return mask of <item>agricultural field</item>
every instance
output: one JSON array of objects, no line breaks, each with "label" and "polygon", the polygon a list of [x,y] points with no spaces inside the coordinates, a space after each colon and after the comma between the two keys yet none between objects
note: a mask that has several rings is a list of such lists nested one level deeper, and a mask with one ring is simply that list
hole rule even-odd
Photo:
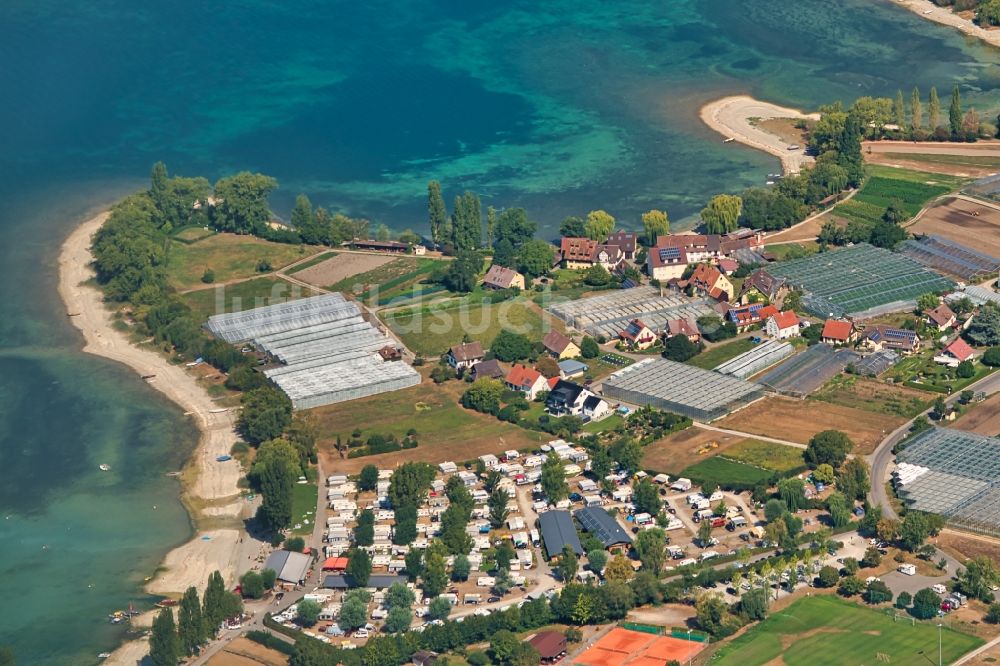
[{"label": "agricultural field", "polygon": [[327,251],[316,255],[308,260],[297,264],[284,272],[289,275],[295,274],[337,256],[337,253],[332,251]]},{"label": "agricultural field", "polygon": [[804,466],[802,450],[782,444],[749,439],[738,443],[725,451],[724,456],[735,461],[781,473],[785,473]]},{"label": "agricultural field", "polygon": [[[936,663],[939,632],[934,622],[913,622],[907,617],[895,619],[892,611],[870,609],[831,595],[819,595],[800,599],[785,609],[773,613],[765,620],[722,647],[715,653],[712,663],[721,666],[763,666],[767,664],[782,664],[786,666],[839,666],[843,664],[903,664]],[[983,643],[979,638],[946,628],[940,632],[943,662],[950,663]]]},{"label": "agricultural field", "polygon": [[216,283],[251,277],[258,273],[257,266],[262,260],[270,262],[271,270],[275,270],[320,251],[319,247],[276,243],[243,235],[219,233],[193,243],[173,242],[169,243],[167,275],[170,285],[182,290],[203,287],[202,276],[208,268],[214,272]]},{"label": "agricultural field", "polygon": [[225,644],[220,651],[211,656],[206,663],[206,666],[285,666],[288,662],[288,656],[276,650],[268,648],[245,637],[241,636]]},{"label": "agricultural field", "polygon": [[890,203],[897,202],[903,209],[908,217],[914,216],[930,201],[957,188],[963,183],[963,179],[937,174],[933,175],[923,172],[872,165],[868,167],[869,176],[858,193],[852,199],[843,202],[834,207],[833,212],[840,217],[866,223],[874,223],[879,221]]},{"label": "agricultural field", "polygon": [[844,431],[855,445],[855,453],[869,454],[885,435],[904,423],[907,419],[819,401],[804,401],[778,397],[772,397],[758,402],[715,423],[720,427],[806,444],[813,435],[826,429]]},{"label": "agricultural field", "polygon": [[944,550],[961,562],[967,559],[973,559],[980,556],[987,556],[995,562],[1000,560],[1000,540],[986,536],[959,532],[945,528],[936,539],[935,545]]},{"label": "agricultural field", "polygon": [[817,253],[819,249],[819,245],[816,241],[810,240],[805,240],[797,243],[788,242],[779,244],[765,245],[764,250],[774,256],[777,261],[782,261],[800,258]]},{"label": "agricultural field", "polygon": [[418,355],[430,358],[444,354],[449,347],[461,343],[466,335],[472,340],[482,342],[486,348],[503,328],[526,334],[533,341],[540,341],[545,332],[545,326],[540,309],[522,297],[496,303],[484,302],[473,299],[459,299],[443,303],[395,310],[381,314],[384,323],[400,337],[409,349]]},{"label": "agricultural field", "polygon": [[417,431],[418,446],[405,452],[406,460],[424,461],[435,464],[446,460],[465,461],[486,453],[538,446],[552,437],[544,433],[533,432],[500,421],[494,417],[462,408],[457,401],[468,384],[456,380],[440,385],[427,383],[401,390],[310,410],[309,415],[319,434],[318,443],[324,469],[334,469],[346,473],[357,473],[366,463],[394,467],[400,458],[399,452],[345,459],[338,454],[335,445],[338,435],[346,442],[356,428],[361,430],[361,439],[366,439],[373,434],[394,435],[401,439],[411,427]]},{"label": "agricultural field", "polygon": [[266,276],[227,285],[211,286],[182,294],[181,298],[201,320],[207,320],[211,315],[240,311],[316,295],[320,293],[296,284],[290,283],[278,277]]},{"label": "agricultural field", "polygon": [[914,153],[908,152],[885,152],[866,155],[866,161],[882,164],[893,164],[909,168],[934,172],[972,177],[979,177],[995,173],[1000,171],[1000,155]]},{"label": "agricultural field", "polygon": [[995,257],[1000,258],[1000,210],[986,205],[963,199],[950,198],[927,210],[906,228],[909,233],[924,235],[935,235]]},{"label": "agricultural field", "polygon": [[644,469],[676,476],[688,467],[715,455],[727,451],[742,442],[747,441],[744,437],[705,430],[695,427],[690,427],[682,431],[671,434],[644,447],[641,463]]},{"label": "agricultural field", "polygon": [[[316,275],[315,280],[321,280],[329,290],[355,294],[361,300],[377,300],[378,305],[384,305],[394,298],[410,295],[414,286],[430,277],[436,268],[447,265],[447,260],[409,256],[397,257],[369,254],[351,254],[345,253],[310,270],[319,272],[329,267],[329,275]],[[307,278],[304,272],[297,277],[318,284],[312,277]],[[431,287],[440,291],[441,287]]]},{"label": "agricultural field", "polygon": [[680,475],[691,480],[696,484],[706,488],[741,486],[751,486],[769,479],[773,475],[773,471],[731,460],[722,456],[715,456],[701,461],[683,470]]},{"label": "agricultural field", "polygon": [[898,385],[888,384],[854,375],[839,375],[827,383],[809,399],[822,401],[837,405],[908,418],[912,418],[926,409],[930,402],[926,393],[918,390]]},{"label": "agricultural field", "polygon": [[965,413],[949,426],[956,429],[992,436],[1000,435],[1000,392],[979,403],[973,403],[965,407]]},{"label": "agricultural field", "polygon": [[752,349],[756,346],[748,337],[744,337],[721,343],[700,353],[686,362],[687,364],[710,370],[731,359]]}]

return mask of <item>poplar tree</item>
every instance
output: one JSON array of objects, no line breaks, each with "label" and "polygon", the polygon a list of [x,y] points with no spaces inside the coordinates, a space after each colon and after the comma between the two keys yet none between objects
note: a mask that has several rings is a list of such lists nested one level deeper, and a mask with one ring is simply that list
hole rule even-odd
[{"label": "poplar tree", "polygon": [[901,130],[905,128],[906,122],[906,117],[903,93],[898,89],[893,107],[895,122]]},{"label": "poplar tree", "polygon": [[919,89],[914,87],[911,94],[911,127],[915,130],[921,129],[923,121],[922,118],[922,104]]},{"label": "poplar tree", "polygon": [[447,224],[448,217],[443,197],[441,191],[441,187],[438,181],[433,180],[428,183],[428,205],[429,221],[432,240],[435,245],[440,244],[444,239],[444,234]]},{"label": "poplar tree", "polygon": [[220,572],[216,570],[210,575],[204,596],[202,613],[206,631],[206,635],[214,635],[220,625],[226,619],[225,610],[226,601],[225,599],[227,592],[225,588],[225,584]]},{"label": "poplar tree", "polygon": [[487,217],[486,230],[487,238],[486,242],[488,247],[492,247],[494,242],[494,236],[497,220],[496,210],[493,206],[489,206],[487,210]]},{"label": "poplar tree", "polygon": [[205,626],[201,610],[201,606],[196,588],[192,586],[187,589],[180,602],[178,616],[178,633],[182,649],[187,656],[197,654],[199,646],[205,641]]},{"label": "poplar tree", "polygon": [[176,629],[172,610],[164,607],[154,620],[152,626],[150,640],[150,658],[154,666],[175,666],[181,657],[180,643]]},{"label": "poplar tree", "polygon": [[958,137],[962,129],[962,119],[960,95],[958,86],[954,86],[952,92],[949,113],[949,119],[950,129],[952,137]]},{"label": "poplar tree", "polygon": [[940,103],[937,92],[935,87],[932,87],[929,92],[928,109],[928,120],[929,128],[932,132],[937,129],[940,121]]}]

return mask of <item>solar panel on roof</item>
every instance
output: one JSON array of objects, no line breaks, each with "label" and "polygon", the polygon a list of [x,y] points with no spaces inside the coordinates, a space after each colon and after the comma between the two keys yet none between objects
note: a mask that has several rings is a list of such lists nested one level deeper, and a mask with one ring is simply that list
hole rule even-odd
[{"label": "solar panel on roof", "polygon": [[669,247],[671,248],[659,248],[659,256],[662,261],[674,259],[678,259],[680,256],[680,248]]}]

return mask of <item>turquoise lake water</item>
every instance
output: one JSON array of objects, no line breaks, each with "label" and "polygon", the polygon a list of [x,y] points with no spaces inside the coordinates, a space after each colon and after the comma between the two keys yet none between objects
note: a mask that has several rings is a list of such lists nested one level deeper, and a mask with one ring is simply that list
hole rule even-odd
[{"label": "turquoise lake water", "polygon": [[83,354],[55,294],[55,257],[59,242],[82,215],[141,185],[153,162],[162,158],[175,173],[216,177],[240,169],[260,169],[280,179],[274,209],[285,215],[295,194],[306,191],[316,203],[401,229],[423,227],[425,181],[439,178],[449,196],[470,188],[494,206],[523,206],[549,232],[563,216],[603,207],[632,227],[643,209],[664,208],[674,221],[691,217],[712,194],[761,183],[778,161],[722,141],[699,123],[696,111],[704,102],[726,94],[749,93],[771,101],[811,108],[829,102],[936,85],[944,98],[955,83],[985,116],[995,116],[1000,86],[1000,54],[879,0],[723,0],[494,2],[445,0],[425,2],[161,2],[17,0],[0,5],[0,253],[0,580],[7,592],[0,601],[0,643],[13,644],[24,664],[85,664],[117,642],[121,630],[106,624],[106,613],[143,598],[138,587],[168,549],[190,536],[189,523],[167,471],[177,470],[195,442],[181,414],[126,369]]}]

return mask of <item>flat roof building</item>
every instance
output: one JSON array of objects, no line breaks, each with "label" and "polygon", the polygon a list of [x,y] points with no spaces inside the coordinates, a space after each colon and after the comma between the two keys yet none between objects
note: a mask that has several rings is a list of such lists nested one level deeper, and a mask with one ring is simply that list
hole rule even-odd
[{"label": "flat roof building", "polygon": [[264,569],[270,569],[275,571],[277,579],[287,583],[300,584],[305,580],[311,561],[311,557],[302,553],[284,550],[280,550],[272,553],[265,562]]}]

